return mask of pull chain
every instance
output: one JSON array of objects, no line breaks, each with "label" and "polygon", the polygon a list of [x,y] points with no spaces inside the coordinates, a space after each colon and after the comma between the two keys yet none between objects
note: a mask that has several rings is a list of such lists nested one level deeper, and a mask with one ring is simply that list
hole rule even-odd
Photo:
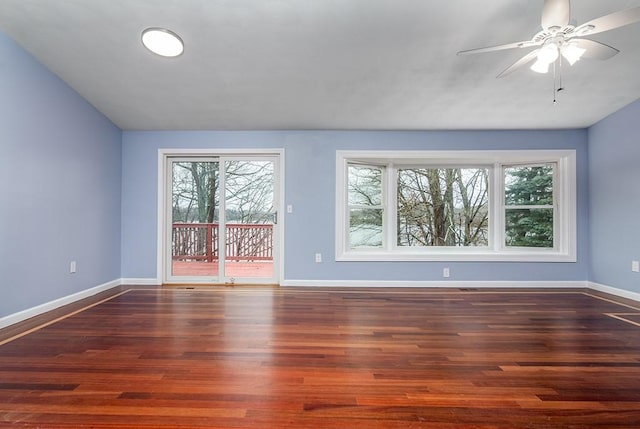
[{"label": "pull chain", "polygon": [[556,60],[553,64],[553,104],[556,105],[557,103],[556,94],[557,92],[556,87],[557,79],[556,66],[557,62]]},{"label": "pull chain", "polygon": [[564,89],[562,83],[562,55],[560,55],[558,59],[558,64],[559,70],[558,75],[559,73],[559,83],[558,87],[557,92],[563,91]]},{"label": "pull chain", "polygon": [[553,62],[553,79],[554,83],[553,88],[553,104],[556,105],[557,101],[556,94],[564,90],[562,83],[562,57],[560,56],[557,61]]}]

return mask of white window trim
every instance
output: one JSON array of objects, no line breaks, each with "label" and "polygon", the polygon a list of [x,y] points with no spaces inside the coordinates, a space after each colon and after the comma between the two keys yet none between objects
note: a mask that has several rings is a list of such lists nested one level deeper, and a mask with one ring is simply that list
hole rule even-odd
[{"label": "white window trim", "polygon": [[[577,262],[577,239],[576,150],[462,150],[458,151],[336,151],[336,227],[335,231],[336,261],[481,261],[538,262]],[[489,246],[473,248],[456,247],[400,248],[394,246],[395,240],[394,232],[388,222],[396,218],[395,198],[388,198],[396,190],[395,169],[409,165],[434,166],[441,167],[470,165],[490,168]],[[501,190],[498,195],[503,195],[504,186],[501,168],[507,164],[557,163],[557,170],[554,179],[554,204],[557,211],[554,217],[554,248],[508,248],[501,242],[504,228],[504,198],[498,198],[495,189]],[[382,248],[369,248],[349,249],[348,237],[347,176],[347,164],[354,161],[386,166],[383,224],[384,243]]]}]

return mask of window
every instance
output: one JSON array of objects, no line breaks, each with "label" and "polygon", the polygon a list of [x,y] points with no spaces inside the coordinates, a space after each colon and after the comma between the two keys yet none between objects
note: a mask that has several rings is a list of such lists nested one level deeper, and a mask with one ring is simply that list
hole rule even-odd
[{"label": "window", "polygon": [[397,173],[397,246],[488,246],[488,169],[484,168],[398,168]]},{"label": "window", "polygon": [[575,151],[545,150],[539,151],[337,151],[336,226],[336,260],[423,260],[576,261],[575,216]]},{"label": "window", "polygon": [[540,166],[524,166],[508,167],[504,169],[505,185],[505,245],[511,247],[530,247],[553,248],[554,242],[554,213],[555,209],[553,188],[555,164],[548,164]]},{"label": "window", "polygon": [[383,243],[383,189],[382,185],[383,169],[376,167],[366,167],[354,165],[348,165],[348,198],[349,220],[349,244],[351,248],[370,247],[381,247]]}]

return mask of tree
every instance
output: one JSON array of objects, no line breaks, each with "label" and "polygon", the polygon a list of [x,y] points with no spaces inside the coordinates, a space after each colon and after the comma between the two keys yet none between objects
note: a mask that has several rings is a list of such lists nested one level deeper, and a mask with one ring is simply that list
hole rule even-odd
[{"label": "tree", "polygon": [[172,201],[173,222],[202,223],[212,223],[216,218],[216,209],[219,205],[218,188],[218,162],[178,162],[173,164]]},{"label": "tree", "polygon": [[507,246],[538,247],[553,247],[553,207],[553,179],[553,166],[548,164],[543,166],[526,166],[512,167],[505,169],[505,203],[507,207],[505,212],[506,242]]},{"label": "tree", "polygon": [[232,221],[240,223],[270,223],[273,219],[273,180],[274,176],[273,163],[269,161],[227,161],[225,167],[225,201],[227,222]]},{"label": "tree", "polygon": [[350,165],[348,169],[348,198],[350,226],[349,233],[350,237],[349,242],[352,247],[371,246],[382,246],[382,233],[383,211],[381,207],[382,203],[382,189],[383,169],[376,167]]},{"label": "tree", "polygon": [[[225,190],[224,194],[227,220],[243,223],[263,223],[272,220],[273,202],[273,163],[268,161],[225,161]],[[212,223],[217,221],[220,195],[219,184],[219,162],[175,162],[173,171],[172,194],[173,222]]]},{"label": "tree", "polygon": [[[225,212],[227,223],[252,224],[270,224],[274,221],[273,206],[274,195],[273,182],[274,176],[273,163],[269,161],[226,161],[225,166]],[[227,250],[235,256],[250,257],[258,257],[265,254],[271,254],[272,240],[272,229],[253,227],[228,227],[226,240],[227,244]]]},{"label": "tree", "polygon": [[[219,213],[221,193],[220,184],[220,163],[204,161],[173,162],[172,189],[172,208],[173,222],[194,224],[177,231],[174,236],[174,255],[185,255],[189,254],[202,255],[207,254],[207,246],[217,249],[217,228],[199,226],[195,224],[213,224],[219,220]],[[273,182],[274,176],[273,161],[225,161],[225,188],[223,193],[226,223],[255,224],[270,223],[273,219]],[[257,249],[264,253],[264,245],[271,245],[271,236],[257,228],[237,228],[231,236],[226,237],[227,243],[232,243],[234,253],[240,252],[244,255]]]},{"label": "tree", "polygon": [[478,246],[487,244],[488,212],[488,173],[486,169],[438,168],[409,168],[398,170],[397,245],[402,246]]}]

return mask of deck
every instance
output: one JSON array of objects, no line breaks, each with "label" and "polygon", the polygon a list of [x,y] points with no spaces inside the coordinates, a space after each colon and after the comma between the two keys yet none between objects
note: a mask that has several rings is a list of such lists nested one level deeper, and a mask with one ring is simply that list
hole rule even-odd
[{"label": "deck", "polygon": [[220,237],[220,225],[216,223],[173,223],[172,252],[172,275],[176,277],[194,276],[199,277],[219,277],[219,261],[222,257],[219,247],[224,242],[225,267],[225,277],[250,278],[264,278],[268,279],[273,277],[273,224],[224,224],[224,237]]},{"label": "deck", "polygon": [[[256,261],[252,262],[242,261],[228,261],[225,265],[225,273],[226,277],[250,278],[269,278],[273,277],[273,260],[267,261]],[[219,265],[218,261],[213,262],[201,261],[173,261],[172,266],[172,272],[173,276],[208,276],[217,277],[218,273]]]}]

